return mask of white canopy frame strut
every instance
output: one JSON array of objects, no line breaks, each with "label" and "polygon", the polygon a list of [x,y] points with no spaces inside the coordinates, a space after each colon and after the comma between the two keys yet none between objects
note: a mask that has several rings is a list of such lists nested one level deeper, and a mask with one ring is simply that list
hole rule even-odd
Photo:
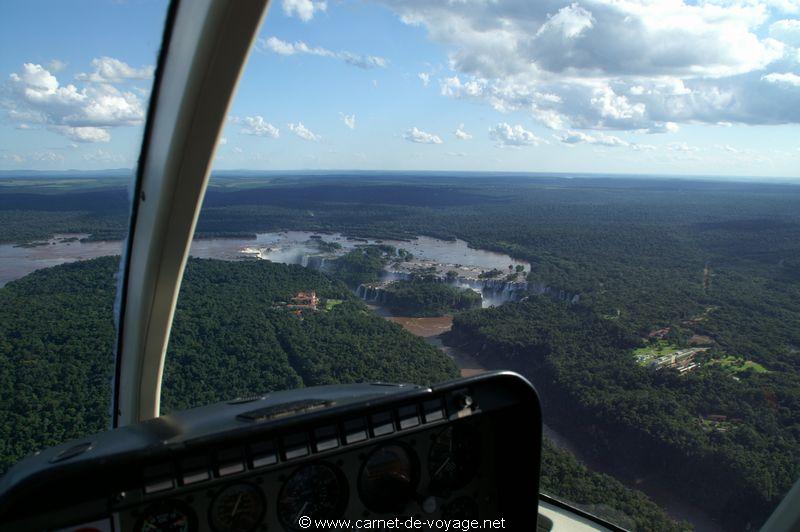
[{"label": "white canopy frame strut", "polygon": [[183,0],[172,5],[153,93],[139,165],[127,252],[124,257],[113,404],[113,426],[123,426],[159,416],[161,387],[165,356],[181,281],[215,153],[215,147],[243,68],[266,11],[268,0]]}]

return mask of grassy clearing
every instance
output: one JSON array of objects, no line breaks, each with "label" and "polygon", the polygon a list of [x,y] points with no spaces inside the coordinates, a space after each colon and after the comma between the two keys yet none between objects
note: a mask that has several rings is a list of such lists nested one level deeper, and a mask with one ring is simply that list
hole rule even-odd
[{"label": "grassy clearing", "polygon": [[652,360],[662,356],[670,354],[681,349],[681,347],[670,343],[664,340],[661,340],[656,343],[648,345],[634,350],[633,354],[637,361],[641,365],[647,365]]},{"label": "grassy clearing", "polygon": [[700,418],[700,425],[702,429],[708,432],[714,431],[723,432],[728,432],[735,427],[732,422],[728,421],[718,421],[705,418]]},{"label": "grassy clearing", "polygon": [[325,310],[328,311],[332,310],[334,307],[342,303],[344,301],[340,299],[327,299],[325,305]]},{"label": "grassy clearing", "polygon": [[767,373],[768,371],[764,366],[754,361],[747,360],[743,357],[730,355],[721,359],[717,359],[711,362],[718,365],[724,369],[734,374],[742,373],[751,370],[757,373]]},{"label": "grassy clearing", "polygon": [[682,349],[681,347],[662,340],[655,344],[635,349],[633,353],[637,356],[642,355],[649,355],[655,357],[665,355]]}]

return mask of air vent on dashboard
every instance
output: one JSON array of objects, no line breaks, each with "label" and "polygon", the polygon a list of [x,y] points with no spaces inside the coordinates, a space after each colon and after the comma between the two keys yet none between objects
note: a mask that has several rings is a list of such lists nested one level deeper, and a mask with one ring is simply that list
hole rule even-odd
[{"label": "air vent on dashboard", "polygon": [[239,414],[236,418],[244,421],[259,422],[277,418],[284,416],[297,414],[303,412],[308,412],[333,405],[336,401],[321,399],[307,399],[262,408]]}]

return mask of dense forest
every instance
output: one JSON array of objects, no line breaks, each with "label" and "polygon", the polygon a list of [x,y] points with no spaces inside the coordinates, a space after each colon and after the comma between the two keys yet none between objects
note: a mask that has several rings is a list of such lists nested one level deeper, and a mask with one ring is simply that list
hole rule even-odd
[{"label": "dense forest", "polygon": [[[184,279],[165,367],[163,402],[166,409],[182,409],[259,391],[325,384],[378,381],[429,384],[452,378],[456,373],[454,362],[421,339],[405,332],[401,327],[381,319],[371,312],[339,281],[300,266],[288,266],[261,261],[231,262],[210,260],[190,260]],[[314,290],[323,301],[318,311],[296,315],[282,307],[296,292]],[[335,300],[336,305],[325,305],[325,300]]]},{"label": "dense forest", "polygon": [[[167,356],[162,395],[162,411],[168,412],[273,390],[321,384],[373,381],[431,383],[454,377],[457,372],[451,359],[421,339],[367,310],[340,281],[298,266],[288,266],[259,261],[232,262],[190,259],[184,278]],[[114,333],[112,307],[118,257],[106,257],[39,270],[0,289],[0,472],[35,450],[108,428]],[[544,449],[542,486],[553,493],[582,504],[587,510],[608,512],[614,506],[613,517],[637,530],[682,530],[687,526],[674,523],[643,494],[627,489],[608,476],[591,473],[570,455],[547,444]],[[291,313],[284,304],[297,292],[312,289],[324,303],[317,312]]]},{"label": "dense forest", "polygon": [[[545,417],[588,451],[611,461],[623,456],[630,472],[659,472],[674,491],[708,509],[715,516],[729,516],[728,529],[758,526],[800,473],[800,187],[793,185],[626,178],[489,175],[371,175],[242,177],[241,183],[232,177],[212,181],[198,225],[198,237],[296,229],[339,232],[355,237],[408,239],[419,235],[466,240],[472,247],[500,251],[531,263],[529,300],[491,309],[471,310],[456,318],[451,342],[478,353],[487,366],[516,368],[535,380],[545,403]],[[88,233],[90,239],[117,238],[125,233],[127,202],[123,188],[84,188],[61,191],[18,185],[0,188],[0,242],[26,242],[58,232]],[[678,349],[705,345],[691,371],[655,370],[638,363],[635,353],[653,344],[652,333],[667,331],[663,342]],[[358,273],[344,280],[350,287],[375,280],[381,264],[399,257],[388,252],[363,250],[341,270]]]},{"label": "dense forest", "polygon": [[[424,341],[372,313],[339,282],[299,266],[285,266],[259,261],[233,262],[191,259],[188,264],[168,350],[161,407],[165,412],[273,390],[330,383],[381,381],[427,383],[443,381],[456,375],[454,362]],[[0,289],[0,471],[34,450],[108,428],[114,333],[112,309],[118,258],[106,257],[39,270]],[[342,301],[328,309],[296,315],[281,306],[300,290],[315,290],[321,298]]]},{"label": "dense forest", "polygon": [[526,301],[509,303],[497,308],[456,314],[448,342],[476,355],[486,367],[516,369],[530,378],[541,394],[546,423],[583,442],[586,452],[610,458],[619,470],[659,472],[675,491],[685,492],[715,515],[724,516],[726,526],[735,529],[764,519],[799,473],[800,451],[797,444],[800,410],[797,406],[798,377],[795,373],[743,371],[734,374],[720,364],[706,364],[684,375],[669,369],[656,372],[632,363],[631,351],[643,342],[615,322],[596,315],[588,307],[563,303],[544,296],[530,296]]}]

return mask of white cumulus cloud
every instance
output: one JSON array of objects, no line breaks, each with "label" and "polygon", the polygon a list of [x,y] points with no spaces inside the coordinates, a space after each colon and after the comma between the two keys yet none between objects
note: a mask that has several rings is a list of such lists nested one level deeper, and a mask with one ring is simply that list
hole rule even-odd
[{"label": "white cumulus cloud", "polygon": [[523,126],[518,124],[513,126],[504,122],[491,127],[489,131],[489,138],[496,141],[498,145],[502,147],[507,146],[525,146],[532,145],[537,146],[545,141],[530,131],[523,128]]},{"label": "white cumulus cloud", "polygon": [[549,32],[554,32],[564,38],[569,39],[573,39],[577,38],[586,30],[590,28],[594,25],[594,19],[591,12],[581,7],[578,3],[574,3],[560,9],[554,16],[549,17],[545,23],[541,26],[537,32],[538,37]]},{"label": "white cumulus cloud", "polygon": [[24,162],[26,158],[22,155],[17,153],[10,153],[8,154],[0,154],[0,159],[16,164],[20,164]]},{"label": "white cumulus cloud", "polygon": [[674,142],[667,144],[666,148],[670,151],[674,152],[687,153],[694,153],[700,151],[700,148],[690,145],[684,141],[682,142]]},{"label": "white cumulus cloud", "polygon": [[39,64],[25,63],[20,71],[11,74],[6,86],[7,97],[2,100],[2,104],[12,122],[39,125],[74,140],[84,142],[107,142],[111,137],[111,128],[140,125],[143,121],[145,112],[144,101],[134,92],[120,89],[108,83],[91,83],[82,89],[70,84],[64,85],[48,70]]},{"label": "white cumulus cloud", "polygon": [[630,143],[616,136],[603,133],[592,134],[588,134],[581,132],[569,131],[560,135],[554,135],[558,140],[566,144],[591,144],[612,147],[625,147],[630,146]]},{"label": "white cumulus cloud", "polygon": [[76,75],[77,80],[99,83],[117,83],[129,80],[146,80],[152,78],[154,73],[154,67],[150,66],[135,68],[118,59],[109,57],[100,57],[92,60],[92,64],[94,71],[90,73],[81,73]]},{"label": "white cumulus cloud", "polygon": [[418,78],[422,81],[423,86],[427,87],[429,85],[430,81],[430,73],[421,72],[417,74]]},{"label": "white cumulus cloud", "polygon": [[289,17],[296,17],[305,22],[312,20],[315,14],[326,11],[327,7],[327,2],[324,0],[282,0],[282,8],[285,15]]},{"label": "white cumulus cloud", "polygon": [[459,125],[454,132],[454,134],[458,139],[463,140],[468,140],[473,138],[473,136],[467,132],[466,131],[464,127],[464,124],[459,124]]},{"label": "white cumulus cloud", "polygon": [[356,119],[355,114],[348,115],[346,114],[341,114],[342,118],[343,121],[346,126],[347,127],[352,130],[355,129],[356,125]]},{"label": "white cumulus cloud", "polygon": [[232,117],[231,120],[234,124],[239,124],[243,126],[240,130],[241,134],[256,136],[269,137],[274,139],[279,138],[279,129],[259,115],[254,116],[236,117]]},{"label": "white cumulus cloud", "polygon": [[776,73],[765,74],[761,79],[770,83],[779,84],[783,84],[796,87],[800,87],[800,75],[793,73],[789,72],[783,73]]},{"label": "white cumulus cloud", "polygon": [[416,143],[431,144],[442,144],[443,142],[441,138],[437,135],[426,132],[421,130],[416,127],[413,127],[404,132],[403,137],[405,140]]},{"label": "white cumulus cloud", "polygon": [[650,127],[643,131],[649,134],[672,133],[678,132],[680,128],[677,123],[671,122],[654,122]]},{"label": "white cumulus cloud", "polygon": [[53,126],[54,129],[65,136],[73,140],[81,142],[107,142],[111,140],[111,136],[107,129],[96,127],[89,127]]},{"label": "white cumulus cloud", "polygon": [[319,135],[314,133],[307,128],[300,122],[296,123],[289,123],[288,128],[296,135],[302,139],[309,141],[317,141],[320,139]]}]

